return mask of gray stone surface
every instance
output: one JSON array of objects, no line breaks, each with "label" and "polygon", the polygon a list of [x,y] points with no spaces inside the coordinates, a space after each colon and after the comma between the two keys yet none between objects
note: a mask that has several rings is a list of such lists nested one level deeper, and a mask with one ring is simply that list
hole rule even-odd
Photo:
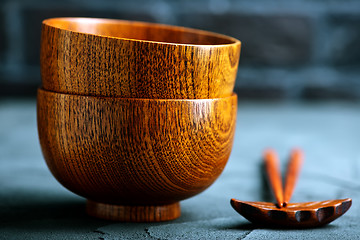
[{"label": "gray stone surface", "polygon": [[[36,129],[35,101],[3,100],[0,103],[0,239],[224,239],[360,239],[359,207],[360,193],[360,152],[359,148],[360,138],[360,104],[332,102],[324,103],[285,103],[239,102],[238,122],[233,151],[226,168],[218,180],[206,191],[192,198],[182,201],[182,216],[178,219],[170,222],[150,224],[119,223],[95,219],[87,216],[84,211],[85,200],[64,189],[51,175],[42,157],[38,141]],[[290,149],[294,146],[300,146],[305,150],[306,158],[292,201],[297,202],[352,197],[353,205],[345,215],[324,228],[297,230],[265,229],[256,228],[235,212],[228,203],[231,198],[252,201],[269,200],[268,190],[265,186],[261,169],[261,154],[265,147],[273,147],[278,151],[283,166]]]}]

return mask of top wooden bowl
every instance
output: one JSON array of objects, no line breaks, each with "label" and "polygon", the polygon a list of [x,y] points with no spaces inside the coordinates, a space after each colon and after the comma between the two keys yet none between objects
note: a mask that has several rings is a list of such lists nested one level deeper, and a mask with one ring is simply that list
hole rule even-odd
[{"label": "top wooden bowl", "polygon": [[187,99],[215,98],[231,96],[234,87],[237,71],[241,43],[237,39],[214,33],[187,28],[140,22],[106,19],[82,18],[56,18],[43,20],[42,29],[41,56],[41,72],[43,88],[55,92],[85,95],[131,98]]}]

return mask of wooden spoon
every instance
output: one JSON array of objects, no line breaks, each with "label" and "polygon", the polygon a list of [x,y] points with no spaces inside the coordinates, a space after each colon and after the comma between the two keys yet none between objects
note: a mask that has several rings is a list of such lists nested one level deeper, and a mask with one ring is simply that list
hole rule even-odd
[{"label": "wooden spoon", "polygon": [[285,193],[283,193],[281,180],[279,172],[277,154],[272,150],[265,151],[264,157],[266,169],[271,187],[275,196],[277,203],[240,201],[241,200],[231,199],[231,205],[237,212],[250,221],[255,224],[274,227],[306,228],[322,226],[331,222],[342,215],[351,207],[352,201],[350,198],[336,200],[296,203],[288,203],[291,197],[303,160],[303,155],[301,150],[295,148],[292,152],[286,175]]}]

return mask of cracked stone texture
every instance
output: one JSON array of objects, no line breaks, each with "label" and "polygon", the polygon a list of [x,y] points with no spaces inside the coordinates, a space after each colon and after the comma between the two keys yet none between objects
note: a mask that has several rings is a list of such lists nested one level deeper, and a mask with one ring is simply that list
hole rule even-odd
[{"label": "cracked stone texture", "polygon": [[[0,100],[0,239],[311,239],[360,239],[359,207],[360,193],[360,104],[347,102],[303,103],[239,102],[238,122],[233,151],[225,171],[215,183],[206,191],[190,199],[181,202],[182,216],[178,219],[170,222],[149,224],[121,223],[107,221],[88,217],[84,211],[85,200],[73,194],[64,188],[52,177],[43,160],[37,137],[36,122],[35,101],[13,100]],[[306,155],[305,163],[292,199],[293,202],[322,200],[349,197],[353,198],[353,205],[344,216],[323,228],[299,230],[262,229],[256,228],[232,209],[229,203],[230,198],[258,201],[272,201],[261,168],[261,152],[268,146],[275,148],[279,153],[283,166],[290,150],[293,146],[303,147]]]}]

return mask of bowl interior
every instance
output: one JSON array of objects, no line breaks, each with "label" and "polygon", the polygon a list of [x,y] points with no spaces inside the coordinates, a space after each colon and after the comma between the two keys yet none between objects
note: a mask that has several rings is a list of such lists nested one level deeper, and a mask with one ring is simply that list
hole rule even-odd
[{"label": "bowl interior", "polygon": [[85,18],[54,18],[45,20],[43,24],[60,29],[88,34],[99,35],[108,37],[121,38],[136,40],[151,41],[165,43],[187,44],[200,45],[217,45],[238,43],[239,41],[233,38],[224,35],[198,30],[187,28],[170,26],[166,25],[150,23],[107,19]]}]

